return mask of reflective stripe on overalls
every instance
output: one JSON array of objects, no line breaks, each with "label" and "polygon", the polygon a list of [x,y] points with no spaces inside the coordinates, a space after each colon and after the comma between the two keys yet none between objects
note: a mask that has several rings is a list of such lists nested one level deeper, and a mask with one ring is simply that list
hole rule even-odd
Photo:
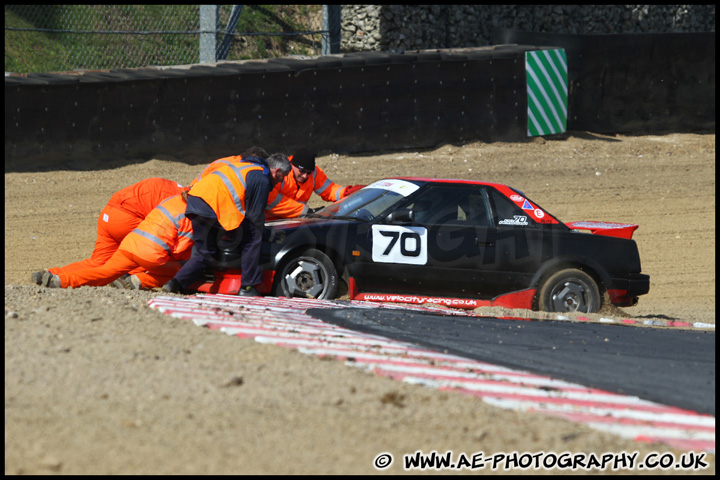
[{"label": "reflective stripe on overalls", "polygon": [[[192,241],[192,232],[184,231],[180,231],[180,220],[185,217],[185,213],[181,213],[175,216],[174,216],[164,207],[164,203],[155,208],[164,215],[173,225],[177,231],[179,236],[188,238]],[[147,239],[161,247],[164,251],[171,255],[173,249],[164,241],[158,237],[143,230],[137,228],[132,232],[142,237]]]},{"label": "reflective stripe on overalls", "polygon": [[[219,171],[215,171],[211,174],[219,176],[229,192],[236,207],[243,217],[245,216],[245,208],[238,192],[229,178],[223,173]],[[234,171],[244,190],[248,189],[245,177],[242,173],[246,170],[255,169],[262,166],[251,164],[247,164],[239,166],[228,164],[228,167]]]},{"label": "reflective stripe on overalls", "polygon": [[[234,165],[233,164],[233,163],[227,160],[219,159],[212,163],[215,164],[216,168],[216,169],[220,167],[216,165],[218,164],[224,164],[230,166]],[[203,173],[201,173],[191,184],[191,185],[200,181],[203,177]]]},{"label": "reflective stripe on overalls", "polygon": [[[318,195],[322,195],[324,191],[332,185],[332,183],[327,177],[325,181],[319,188],[315,188],[315,191]],[[315,185],[315,176],[316,172],[314,172],[313,175],[313,185]],[[339,198],[334,199],[338,201]]]}]

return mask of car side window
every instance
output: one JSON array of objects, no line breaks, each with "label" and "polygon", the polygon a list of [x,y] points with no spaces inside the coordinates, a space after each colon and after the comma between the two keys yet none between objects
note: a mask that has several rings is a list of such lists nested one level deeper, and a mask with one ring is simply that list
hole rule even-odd
[{"label": "car side window", "polygon": [[467,224],[470,225],[480,227],[490,227],[492,223],[490,216],[490,210],[485,189],[483,189],[468,195],[467,210]]},{"label": "car side window", "polygon": [[490,198],[494,211],[494,219],[495,223],[498,227],[505,226],[535,226],[536,222],[529,216],[527,212],[523,210],[501,193],[494,189],[489,189]]},{"label": "car side window", "polygon": [[415,224],[449,224],[487,227],[491,225],[488,202],[485,189],[470,186],[464,187],[455,185],[451,186],[440,185],[432,186],[420,194],[413,203],[407,206],[413,211]]}]

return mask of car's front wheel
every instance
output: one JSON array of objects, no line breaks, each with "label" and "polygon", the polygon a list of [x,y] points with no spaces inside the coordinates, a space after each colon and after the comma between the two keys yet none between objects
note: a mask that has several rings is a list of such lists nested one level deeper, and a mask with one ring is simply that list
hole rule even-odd
[{"label": "car's front wheel", "polygon": [[544,282],[540,289],[538,302],[540,310],[551,312],[577,312],[592,313],[597,312],[601,306],[601,297],[597,284],[591,276],[577,269],[564,269],[553,274]]},{"label": "car's front wheel", "polygon": [[275,296],[333,299],[337,297],[340,283],[337,270],[329,257],[321,251],[314,249],[309,249],[300,255],[285,262],[278,272],[275,283]]}]

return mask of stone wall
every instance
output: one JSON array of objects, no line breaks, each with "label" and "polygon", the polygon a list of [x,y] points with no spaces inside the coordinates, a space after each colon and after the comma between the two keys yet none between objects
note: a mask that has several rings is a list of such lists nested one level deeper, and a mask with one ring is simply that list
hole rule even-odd
[{"label": "stone wall", "polygon": [[570,34],[615,34],[715,32],[715,5],[418,5],[342,5],[342,52],[375,51],[394,51],[475,47],[492,45],[492,33],[495,28],[509,28],[535,32]]}]

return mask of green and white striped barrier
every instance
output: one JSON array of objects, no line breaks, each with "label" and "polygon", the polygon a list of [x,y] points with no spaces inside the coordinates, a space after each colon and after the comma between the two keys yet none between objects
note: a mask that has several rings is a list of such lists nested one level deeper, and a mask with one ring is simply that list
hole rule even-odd
[{"label": "green and white striped barrier", "polygon": [[550,50],[539,50],[526,52],[526,70],[528,105],[528,136],[535,136],[553,134],[565,132],[567,128],[568,80],[568,70],[566,53],[564,49],[554,49]]}]

